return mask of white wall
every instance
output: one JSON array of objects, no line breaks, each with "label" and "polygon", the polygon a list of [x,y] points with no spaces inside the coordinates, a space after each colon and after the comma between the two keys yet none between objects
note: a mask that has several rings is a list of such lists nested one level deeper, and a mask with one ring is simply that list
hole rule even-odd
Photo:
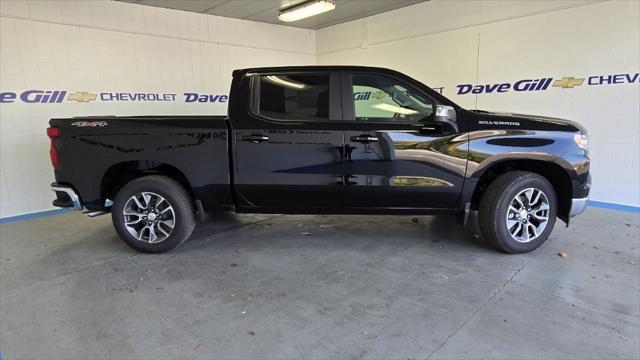
[{"label": "white wall", "polygon": [[21,92],[32,89],[49,90],[83,91],[98,94],[102,92],[135,92],[176,93],[176,102],[104,102],[99,99],[86,103],[68,101],[58,104],[28,104],[18,101],[0,104],[0,217],[4,217],[50,209],[53,196],[48,185],[54,179],[48,153],[48,139],[45,134],[49,118],[88,115],[201,114],[226,114],[226,103],[185,103],[182,93],[228,94],[232,69],[255,66],[314,64],[315,60],[315,35],[313,31],[220,17],[110,1],[23,1],[0,0],[0,92]]},{"label": "white wall", "polygon": [[310,64],[347,64],[384,66],[402,71],[434,87],[444,87],[444,94],[464,107],[524,112],[572,118],[586,125],[591,132],[593,184],[593,199],[636,206],[640,206],[640,83],[603,86],[579,86],[572,89],[552,88],[544,92],[456,95],[456,85],[513,82],[522,79],[541,77],[561,78],[567,76],[586,79],[589,75],[635,73],[640,70],[640,4],[636,1],[449,1],[434,0],[367,18],[314,31],[103,0],[55,1],[0,0],[0,92],[20,92],[31,89],[100,92],[150,92],[178,94],[174,102],[105,102],[97,100],[88,103],[28,104],[17,102],[0,104],[0,217],[51,209],[48,184],[54,179],[48,156],[48,140],[44,133],[49,118],[59,116],[153,114],[224,114],[227,105],[219,103],[184,103],[183,92],[227,94],[233,69],[251,66]]},{"label": "white wall", "polygon": [[[318,64],[351,64],[390,67],[406,73],[433,87],[444,87],[443,94],[464,107],[528,113],[569,118],[586,125],[590,133],[593,182],[592,199],[634,206],[640,206],[640,82],[609,85],[587,85],[590,75],[629,74],[633,76],[640,71],[640,1],[595,2],[591,1],[442,1],[434,0],[367,18],[338,25],[316,31]],[[572,76],[585,79],[585,84],[569,89],[551,87],[547,91],[457,95],[457,84],[492,84],[544,77],[559,79]]]}]

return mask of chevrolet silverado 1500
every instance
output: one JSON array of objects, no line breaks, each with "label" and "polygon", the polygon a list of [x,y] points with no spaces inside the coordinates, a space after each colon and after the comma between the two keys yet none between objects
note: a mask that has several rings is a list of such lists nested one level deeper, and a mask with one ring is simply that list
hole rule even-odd
[{"label": "chevrolet silverado 1500", "polygon": [[51,120],[47,133],[51,140],[50,154],[55,173],[55,206],[86,211],[91,217],[110,212],[116,232],[129,246],[144,252],[165,252],[179,245],[191,235],[197,220],[206,221],[212,212],[227,210],[243,213],[332,214],[458,214],[463,224],[471,211],[477,210],[480,229],[485,238],[503,252],[518,253],[534,250],[548,238],[557,217],[566,222],[586,208],[590,184],[586,129],[571,121],[539,116],[466,110],[416,80],[395,71],[379,68],[348,66],[313,66],[242,69],[233,72],[227,116],[169,116],[83,117]]}]

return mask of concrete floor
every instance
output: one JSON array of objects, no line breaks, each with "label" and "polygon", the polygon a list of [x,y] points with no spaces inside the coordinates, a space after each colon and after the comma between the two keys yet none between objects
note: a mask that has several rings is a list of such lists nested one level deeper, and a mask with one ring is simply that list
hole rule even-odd
[{"label": "concrete floor", "polygon": [[[472,229],[458,228],[451,216],[419,217],[415,224],[409,216],[325,216],[221,215],[216,222],[197,227],[192,240],[170,254],[145,256],[128,248],[117,238],[108,216],[90,219],[76,213],[0,225],[1,276],[0,293],[0,350],[4,359],[267,358],[301,358],[344,359],[375,358],[421,359],[428,358],[640,358],[640,214],[590,208],[567,229],[559,223],[549,241],[534,253],[508,256],[486,247]],[[568,257],[557,256],[562,250]]]}]

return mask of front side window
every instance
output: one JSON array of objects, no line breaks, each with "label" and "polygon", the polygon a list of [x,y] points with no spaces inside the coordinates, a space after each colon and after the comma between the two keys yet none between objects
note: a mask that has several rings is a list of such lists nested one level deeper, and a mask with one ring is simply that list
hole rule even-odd
[{"label": "front side window", "polygon": [[361,74],[354,74],[352,77],[352,84],[355,115],[356,120],[369,121],[391,121],[416,122],[424,119],[432,115],[434,110],[433,102],[421,93],[405,84],[397,80],[379,75]]},{"label": "front side window", "polygon": [[259,114],[269,118],[285,120],[328,120],[329,114],[329,86],[330,78],[328,74],[273,74],[271,75],[261,75],[259,79]]}]

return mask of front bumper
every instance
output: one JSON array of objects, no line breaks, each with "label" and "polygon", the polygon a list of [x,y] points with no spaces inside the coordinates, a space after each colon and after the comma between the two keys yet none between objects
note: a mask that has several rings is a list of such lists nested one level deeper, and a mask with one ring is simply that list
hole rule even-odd
[{"label": "front bumper", "polygon": [[57,197],[52,203],[55,207],[69,208],[80,211],[83,210],[82,202],[79,196],[71,186],[66,185],[62,185],[55,182],[51,184],[51,190],[55,192]]},{"label": "front bumper", "polygon": [[582,214],[585,210],[587,206],[591,184],[591,176],[589,173],[586,180],[576,191],[574,189],[574,194],[580,196],[579,198],[573,198],[571,202],[571,206],[569,214],[569,218]]},{"label": "front bumper", "polygon": [[573,217],[579,215],[583,213],[587,207],[588,201],[588,197],[584,197],[586,198],[573,198],[572,200],[570,212],[569,217]]}]

